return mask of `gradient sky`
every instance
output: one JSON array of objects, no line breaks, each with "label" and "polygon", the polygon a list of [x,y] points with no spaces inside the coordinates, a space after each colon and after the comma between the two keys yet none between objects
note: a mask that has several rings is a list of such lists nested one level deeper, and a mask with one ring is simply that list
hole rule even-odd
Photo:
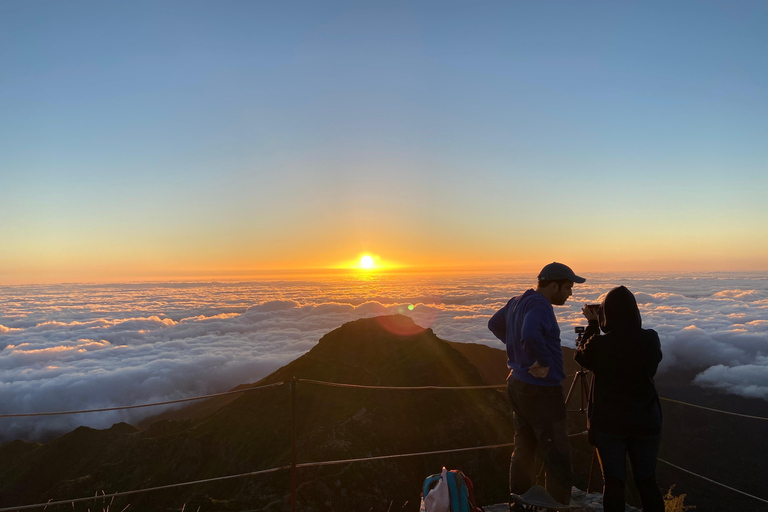
[{"label": "gradient sky", "polygon": [[533,271],[552,260],[565,261],[578,271],[651,270],[767,270],[768,261],[768,5],[764,2],[528,2],[372,2],[2,1],[0,13],[0,284],[241,275],[266,269],[330,268],[370,252],[386,262],[423,267]]}]

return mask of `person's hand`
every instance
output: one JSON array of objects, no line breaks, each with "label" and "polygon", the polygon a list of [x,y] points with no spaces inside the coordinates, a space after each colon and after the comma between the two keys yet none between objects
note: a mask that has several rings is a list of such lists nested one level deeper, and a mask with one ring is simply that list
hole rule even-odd
[{"label": "person's hand", "polygon": [[586,304],[585,304],[582,309],[582,313],[587,319],[588,320],[598,320],[599,318],[598,319],[599,314],[597,310],[592,308],[588,308]]},{"label": "person's hand", "polygon": [[529,369],[529,373],[536,378],[542,378],[540,379],[546,378],[549,372],[549,367],[542,366],[536,361]]}]

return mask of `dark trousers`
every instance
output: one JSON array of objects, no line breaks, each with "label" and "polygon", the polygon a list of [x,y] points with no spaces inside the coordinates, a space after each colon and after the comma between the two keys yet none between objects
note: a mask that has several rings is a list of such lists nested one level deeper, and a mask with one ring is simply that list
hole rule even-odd
[{"label": "dark trousers", "polygon": [[594,442],[598,455],[604,480],[603,499],[604,512],[623,512],[625,508],[626,459],[628,454],[634,479],[639,492],[644,512],[663,512],[665,507],[662,496],[655,478],[657,457],[661,436],[623,436],[594,431]]},{"label": "dark trousers", "polygon": [[536,463],[536,454],[544,461],[546,469],[546,489],[555,500],[565,505],[569,504],[573,477],[570,442],[567,432],[567,425],[563,389],[559,386],[534,386],[510,377],[506,386],[512,406],[515,431],[515,446],[510,465],[510,493],[523,494],[535,484],[539,468]]}]

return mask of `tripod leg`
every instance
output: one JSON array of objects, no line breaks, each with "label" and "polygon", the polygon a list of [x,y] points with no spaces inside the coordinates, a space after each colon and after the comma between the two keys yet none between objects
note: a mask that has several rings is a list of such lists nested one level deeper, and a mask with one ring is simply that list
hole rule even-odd
[{"label": "tripod leg", "polygon": [[573,392],[575,385],[576,387],[576,382],[580,376],[580,372],[576,372],[578,373],[574,376],[574,380],[572,381],[565,399],[565,401],[566,407],[569,402]]},{"label": "tripod leg", "polygon": [[581,383],[581,412],[586,412],[588,403],[590,390],[590,386],[586,374],[583,373]]}]

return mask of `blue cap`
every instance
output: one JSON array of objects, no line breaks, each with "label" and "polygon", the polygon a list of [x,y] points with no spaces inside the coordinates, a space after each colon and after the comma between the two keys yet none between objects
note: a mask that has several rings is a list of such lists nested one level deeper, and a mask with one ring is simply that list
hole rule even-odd
[{"label": "blue cap", "polygon": [[547,280],[557,280],[566,279],[576,283],[584,283],[586,279],[576,275],[569,266],[560,263],[554,262],[545,266],[538,275],[538,281]]}]

